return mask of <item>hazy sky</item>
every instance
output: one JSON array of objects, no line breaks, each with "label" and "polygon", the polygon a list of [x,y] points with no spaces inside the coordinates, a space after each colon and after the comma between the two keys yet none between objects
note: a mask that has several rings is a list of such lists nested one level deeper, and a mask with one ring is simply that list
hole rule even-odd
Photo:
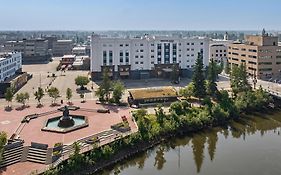
[{"label": "hazy sky", "polygon": [[0,0],[0,30],[260,30],[263,28],[270,30],[281,30],[281,0]]}]

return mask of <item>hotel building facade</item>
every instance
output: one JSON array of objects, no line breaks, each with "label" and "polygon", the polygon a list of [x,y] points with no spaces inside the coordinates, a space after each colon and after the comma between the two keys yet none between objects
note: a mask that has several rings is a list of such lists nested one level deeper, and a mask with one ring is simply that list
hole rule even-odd
[{"label": "hotel building facade", "polygon": [[191,73],[199,52],[203,52],[203,62],[204,66],[207,66],[209,62],[209,39],[201,37],[188,38],[163,36],[150,36],[146,35],[142,37],[130,38],[112,38],[104,37],[94,34],[91,37],[91,70],[93,79],[100,79],[103,71],[106,67],[109,71],[110,76],[116,77],[138,79],[154,77],[164,77],[168,78],[170,73],[176,69],[179,71],[182,77],[189,76]]},{"label": "hotel building facade", "polygon": [[280,78],[281,76],[281,46],[278,46],[278,37],[274,36],[270,36],[263,31],[263,35],[249,35],[245,37],[245,43],[237,42],[229,45],[228,50],[228,61],[231,67],[240,65],[241,63],[245,64],[248,75],[253,76],[259,79]]}]

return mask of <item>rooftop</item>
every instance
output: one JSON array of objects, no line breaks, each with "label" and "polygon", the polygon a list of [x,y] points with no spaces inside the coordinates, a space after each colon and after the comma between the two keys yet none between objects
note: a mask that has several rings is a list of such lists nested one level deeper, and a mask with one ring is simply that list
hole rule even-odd
[{"label": "rooftop", "polygon": [[172,97],[177,97],[177,91],[172,87],[165,87],[161,88],[143,88],[139,89],[129,90],[129,92],[134,99],[142,99],[155,98]]}]

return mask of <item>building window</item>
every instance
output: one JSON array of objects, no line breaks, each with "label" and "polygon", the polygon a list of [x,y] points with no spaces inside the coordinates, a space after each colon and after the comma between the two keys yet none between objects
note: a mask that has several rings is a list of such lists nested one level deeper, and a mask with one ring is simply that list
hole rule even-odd
[{"label": "building window", "polygon": [[120,47],[123,47],[123,44],[120,44]]},{"label": "building window", "polygon": [[106,65],[107,63],[107,52],[105,51],[103,51],[103,65]]},{"label": "building window", "polygon": [[203,45],[203,42],[201,42],[200,45]]},{"label": "building window", "polygon": [[113,52],[111,51],[109,51],[109,64],[112,65],[113,61]]}]

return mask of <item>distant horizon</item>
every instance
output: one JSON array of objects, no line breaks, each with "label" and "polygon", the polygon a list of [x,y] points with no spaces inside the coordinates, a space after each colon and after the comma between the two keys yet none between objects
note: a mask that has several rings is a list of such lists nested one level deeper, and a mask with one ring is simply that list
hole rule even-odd
[{"label": "distant horizon", "polygon": [[281,1],[277,0],[237,0],[233,1],[217,0],[198,0],[194,1],[176,0],[133,0],[85,0],[81,1],[73,0],[24,0],[8,0],[10,1],[0,0],[0,9],[1,13],[0,18],[1,23],[0,27],[0,31],[73,31],[118,31],[153,30],[157,31],[162,30],[169,31],[173,30],[194,31],[215,31],[219,30],[232,31],[247,31],[267,29],[269,31],[281,31],[281,23],[278,22],[280,15],[279,13],[281,5]]}]

